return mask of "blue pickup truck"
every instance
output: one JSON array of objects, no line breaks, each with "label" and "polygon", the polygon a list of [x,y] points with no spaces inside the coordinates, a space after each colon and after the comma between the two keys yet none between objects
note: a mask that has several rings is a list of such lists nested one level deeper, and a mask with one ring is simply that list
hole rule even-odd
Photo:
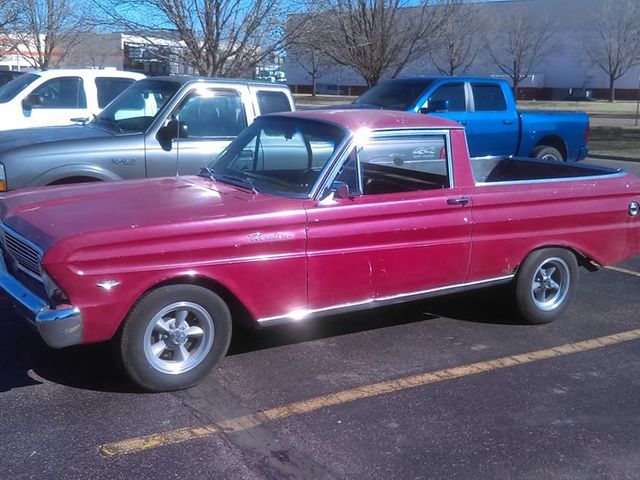
[{"label": "blue pickup truck", "polygon": [[457,121],[465,126],[471,157],[492,156],[510,156],[533,157],[546,159],[575,161],[584,159],[588,154],[589,118],[585,112],[560,112],[518,111],[511,88],[506,81],[485,78],[457,77],[409,77],[382,81],[355,100],[353,107],[390,109],[426,113]]}]

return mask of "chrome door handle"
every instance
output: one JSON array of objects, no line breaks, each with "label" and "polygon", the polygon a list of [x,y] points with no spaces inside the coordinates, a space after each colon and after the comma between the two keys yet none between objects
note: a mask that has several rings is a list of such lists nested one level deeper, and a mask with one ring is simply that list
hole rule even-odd
[{"label": "chrome door handle", "polygon": [[470,202],[470,198],[468,197],[458,197],[456,198],[451,198],[447,199],[447,204],[450,205],[466,205]]}]

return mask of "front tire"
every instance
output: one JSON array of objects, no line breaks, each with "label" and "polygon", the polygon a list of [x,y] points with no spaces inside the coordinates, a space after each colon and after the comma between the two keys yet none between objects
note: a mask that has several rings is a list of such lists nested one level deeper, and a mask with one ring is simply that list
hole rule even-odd
[{"label": "front tire", "polygon": [[573,253],[565,249],[557,248],[545,248],[531,253],[522,264],[516,277],[515,290],[516,307],[520,315],[526,322],[534,324],[542,324],[552,322],[568,308],[574,297],[578,282],[578,265],[576,257]]},{"label": "front tire", "polygon": [[182,284],[159,287],[145,295],[132,309],[126,319],[120,333],[116,339],[116,351],[126,374],[135,384],[148,391],[171,391],[190,387],[200,382],[222,359],[228,350],[232,328],[231,314],[225,302],[216,294],[202,287]]}]

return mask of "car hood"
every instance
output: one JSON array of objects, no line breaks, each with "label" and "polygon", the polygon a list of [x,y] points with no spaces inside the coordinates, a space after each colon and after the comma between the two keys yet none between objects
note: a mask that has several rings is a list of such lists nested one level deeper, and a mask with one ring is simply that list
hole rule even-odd
[{"label": "car hood", "polygon": [[[161,235],[171,230],[175,235],[175,230],[185,224],[202,223],[211,227],[210,222],[217,222],[231,229],[241,217],[247,218],[246,225],[258,218],[264,220],[270,216],[301,207],[303,201],[286,199],[248,191],[232,186],[200,177],[192,176],[71,185],[20,190],[0,196],[0,214],[5,225],[25,237],[45,251],[61,239],[90,236],[96,241],[112,236],[120,240],[138,235]],[[142,233],[150,228],[156,233]]]},{"label": "car hood", "polygon": [[0,132],[0,152],[11,150],[19,147],[60,141],[106,137],[113,136],[114,133],[91,126],[72,125],[70,126],[48,127],[42,127],[11,130]]}]

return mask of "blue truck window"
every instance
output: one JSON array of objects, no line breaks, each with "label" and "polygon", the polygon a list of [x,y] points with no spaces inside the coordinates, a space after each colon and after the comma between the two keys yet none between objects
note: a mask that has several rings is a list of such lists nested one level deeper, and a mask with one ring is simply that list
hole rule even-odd
[{"label": "blue truck window", "polygon": [[458,84],[450,84],[441,86],[430,96],[429,100],[432,101],[448,100],[449,104],[448,110],[452,112],[461,111],[466,111],[465,94],[464,83],[460,83]]},{"label": "blue truck window", "polygon": [[501,89],[498,85],[484,84],[472,84],[472,88],[474,100],[475,111],[503,111],[507,110],[507,107],[505,99]]}]

